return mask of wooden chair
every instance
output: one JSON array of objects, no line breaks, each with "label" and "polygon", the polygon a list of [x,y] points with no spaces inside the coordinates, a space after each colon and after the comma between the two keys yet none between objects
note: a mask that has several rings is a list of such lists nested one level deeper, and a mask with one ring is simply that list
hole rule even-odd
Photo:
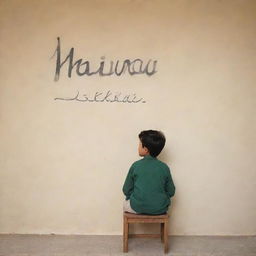
[{"label": "wooden chair", "polygon": [[[147,215],[135,214],[124,212],[123,219],[123,252],[128,252],[128,238],[131,237],[151,237],[149,238],[161,237],[161,240],[164,244],[164,252],[167,253],[168,251],[168,226],[169,218],[168,214],[158,215]],[[137,234],[129,235],[129,224],[131,223],[159,223],[161,228],[160,230],[160,234]]]}]

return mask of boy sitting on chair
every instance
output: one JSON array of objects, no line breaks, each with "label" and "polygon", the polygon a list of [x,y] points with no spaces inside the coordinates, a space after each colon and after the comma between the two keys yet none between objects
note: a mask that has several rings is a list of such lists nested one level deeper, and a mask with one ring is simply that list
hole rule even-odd
[{"label": "boy sitting on chair", "polygon": [[175,192],[175,188],[169,168],[166,164],[157,159],[165,144],[165,137],[162,132],[153,130],[149,130],[143,131],[139,134],[139,146],[138,150],[139,154],[143,159],[134,162],[130,168],[123,187],[123,192],[126,197],[124,204],[124,211],[137,214],[142,214],[157,215],[166,213],[170,204],[170,197],[174,196]]}]

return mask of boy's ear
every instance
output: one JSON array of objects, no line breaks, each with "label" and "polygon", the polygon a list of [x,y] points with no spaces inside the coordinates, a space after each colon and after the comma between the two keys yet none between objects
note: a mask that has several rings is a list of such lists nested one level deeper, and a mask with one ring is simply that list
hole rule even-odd
[{"label": "boy's ear", "polygon": [[144,148],[147,154],[148,152],[149,154],[149,151],[147,147],[144,147]]}]

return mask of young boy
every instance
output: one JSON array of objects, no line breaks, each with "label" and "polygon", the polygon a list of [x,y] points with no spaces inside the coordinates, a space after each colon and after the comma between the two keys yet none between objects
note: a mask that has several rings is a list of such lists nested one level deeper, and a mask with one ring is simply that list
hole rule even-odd
[{"label": "young boy", "polygon": [[143,159],[134,162],[130,168],[123,187],[123,192],[126,197],[124,204],[124,211],[133,213],[155,215],[161,214],[167,212],[170,202],[170,197],[174,196],[175,188],[170,171],[167,165],[156,158],[162,150],[165,144],[165,137],[162,132],[153,130],[149,130],[143,131],[139,134],[139,146],[138,150],[139,154]]}]

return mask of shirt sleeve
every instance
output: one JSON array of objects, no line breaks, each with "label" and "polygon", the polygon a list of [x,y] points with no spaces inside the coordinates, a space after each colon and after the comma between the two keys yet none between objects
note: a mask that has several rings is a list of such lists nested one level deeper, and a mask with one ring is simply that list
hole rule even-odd
[{"label": "shirt sleeve", "polygon": [[126,197],[126,200],[129,200],[134,188],[134,180],[133,173],[134,171],[133,164],[130,168],[125,181],[123,187],[123,192]]},{"label": "shirt sleeve", "polygon": [[172,178],[169,168],[167,170],[167,174],[165,186],[165,190],[169,197],[173,197],[175,193],[175,186],[173,181]]}]

